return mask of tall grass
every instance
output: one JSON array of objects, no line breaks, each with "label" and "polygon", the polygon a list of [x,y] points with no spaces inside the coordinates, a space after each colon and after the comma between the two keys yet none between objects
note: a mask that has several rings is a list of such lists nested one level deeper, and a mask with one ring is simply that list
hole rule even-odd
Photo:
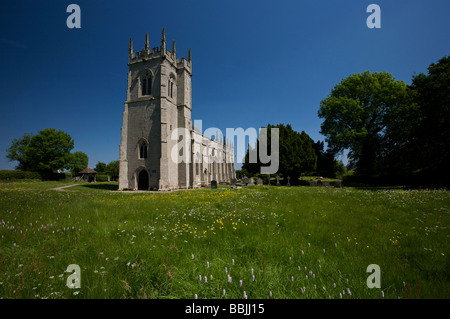
[{"label": "tall grass", "polygon": [[[449,229],[450,196],[447,190],[372,190],[261,186],[232,190],[227,188],[191,190],[168,193],[124,193],[111,191],[111,183],[99,184],[93,189],[80,185],[62,192],[50,191],[35,184],[10,183],[0,185],[0,297],[7,298],[195,298],[244,298],[244,292],[248,298],[383,298],[444,298],[449,298]],[[70,289],[65,285],[69,274],[64,271],[70,263],[81,267],[81,289]],[[381,269],[381,288],[369,289],[366,284],[368,264],[378,264]]]}]

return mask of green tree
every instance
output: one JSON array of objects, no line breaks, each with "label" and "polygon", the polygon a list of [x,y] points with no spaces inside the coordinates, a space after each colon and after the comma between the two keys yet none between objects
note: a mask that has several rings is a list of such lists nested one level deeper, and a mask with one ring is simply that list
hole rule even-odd
[{"label": "green tree", "polygon": [[[286,177],[290,176],[291,185],[297,183],[301,173],[308,173],[316,171],[317,157],[313,147],[313,140],[303,131],[300,133],[293,130],[290,124],[284,125],[285,124],[272,125],[270,124],[267,126],[268,130],[267,142],[269,151],[271,147],[270,143],[271,139],[271,128],[279,128],[279,167],[278,174]],[[259,161],[259,157],[257,163],[249,163],[249,151],[247,151],[242,168],[243,169],[247,170],[250,175],[254,175],[259,174],[261,165],[265,166],[268,164],[263,164]],[[259,140],[257,140],[257,146],[259,149]]]},{"label": "green tree", "polygon": [[337,161],[335,158],[335,154],[330,151],[329,147],[325,152],[324,147],[324,141],[318,141],[313,143],[313,147],[317,155],[317,163],[316,174],[320,176],[333,177],[333,178],[342,175],[345,171],[345,167],[342,162]]},{"label": "green tree", "polygon": [[111,162],[107,164],[105,172],[114,180],[116,180],[119,176],[119,161],[117,160],[115,161],[111,161]]},{"label": "green tree", "polygon": [[399,140],[391,133],[402,128],[397,126],[403,117],[396,121],[398,115],[406,113],[411,105],[411,92],[403,81],[395,81],[391,74],[386,72],[374,73],[367,71],[361,74],[354,74],[343,80],[333,88],[329,96],[320,102],[319,117],[325,119],[321,125],[321,132],[325,137],[331,152],[336,153],[348,149],[350,158],[358,173],[363,176],[371,176],[377,171],[376,167],[378,160],[390,152],[388,145],[395,145]]},{"label": "green tree", "polygon": [[69,162],[67,167],[75,177],[81,170],[85,169],[88,165],[88,156],[83,152],[78,151],[74,153],[70,154],[70,157]]},{"label": "green tree", "polygon": [[106,166],[106,164],[102,162],[98,162],[95,167],[94,170],[99,174],[104,174],[106,171],[107,164]]},{"label": "green tree", "polygon": [[7,156],[11,161],[15,160],[19,161],[18,168],[38,172],[44,175],[49,174],[56,170],[66,168],[70,161],[70,152],[74,146],[74,142],[70,135],[62,131],[50,128],[39,131],[37,135],[26,134],[21,138],[13,140],[12,145],[7,151]]},{"label": "green tree", "polygon": [[30,143],[31,139],[33,135],[31,134],[26,134],[22,137],[13,140],[11,147],[7,149],[7,153],[6,157],[11,161],[16,161],[19,163],[15,168],[24,171],[28,171],[32,170],[30,164],[29,158],[27,157],[26,152]]},{"label": "green tree", "polygon": [[442,58],[436,63],[432,63],[428,68],[428,76],[422,73],[413,77],[411,87],[415,93],[415,100],[418,106],[418,115],[419,123],[412,140],[414,144],[412,148],[414,153],[412,166],[422,173],[436,176],[440,176],[441,180],[450,178],[450,112],[450,55]]}]

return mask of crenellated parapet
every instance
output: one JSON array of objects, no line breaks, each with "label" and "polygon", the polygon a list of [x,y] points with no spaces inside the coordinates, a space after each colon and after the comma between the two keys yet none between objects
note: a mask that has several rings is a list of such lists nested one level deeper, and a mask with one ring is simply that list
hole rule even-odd
[{"label": "crenellated parapet", "polygon": [[150,44],[148,34],[147,32],[144,47],[141,51],[134,51],[132,38],[130,38],[129,53],[129,59],[128,64],[131,65],[131,64],[145,62],[152,59],[156,59],[165,58],[178,69],[186,69],[192,75],[192,63],[191,50],[189,49],[187,59],[183,57],[179,58],[176,57],[176,50],[175,41],[172,42],[172,49],[171,51],[166,48],[165,28],[163,28],[161,40],[161,46],[150,48]]}]

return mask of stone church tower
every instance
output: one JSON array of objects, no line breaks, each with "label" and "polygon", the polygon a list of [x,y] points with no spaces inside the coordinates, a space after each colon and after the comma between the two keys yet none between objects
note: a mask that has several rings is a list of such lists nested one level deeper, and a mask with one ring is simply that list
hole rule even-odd
[{"label": "stone church tower", "polygon": [[[147,190],[152,189],[164,190],[197,187],[204,186],[210,183],[212,177],[220,177],[215,179],[219,182],[228,182],[235,177],[234,166],[234,153],[230,145],[209,140],[194,129],[191,120],[191,88],[192,62],[190,48],[187,59],[176,57],[175,40],[170,51],[166,48],[165,30],[163,28],[160,47],[150,48],[148,33],[147,32],[143,51],[134,52],[132,39],[130,39],[129,51],[127,99],[124,107],[120,151],[119,189]],[[177,163],[171,160],[171,151],[178,141],[171,139],[172,131],[177,128],[186,128],[192,133],[192,153],[188,156],[204,159],[197,154],[205,154],[205,164],[199,164],[194,168],[194,163]],[[214,149],[224,155],[229,166],[217,164],[213,167],[205,165],[213,163],[214,159],[208,152],[214,153]],[[223,174],[219,176],[210,176],[213,169],[222,169]]]}]

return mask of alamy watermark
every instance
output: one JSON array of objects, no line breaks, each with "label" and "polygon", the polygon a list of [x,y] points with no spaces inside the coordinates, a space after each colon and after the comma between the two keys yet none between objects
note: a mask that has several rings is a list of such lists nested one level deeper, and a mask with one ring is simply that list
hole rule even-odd
[{"label": "alamy watermark", "polygon": [[70,264],[65,271],[72,274],[68,276],[66,283],[66,286],[71,289],[77,289],[81,288],[81,270],[79,265],[75,264]]},{"label": "alamy watermark", "polygon": [[380,266],[376,264],[371,264],[367,266],[366,271],[367,272],[372,274],[368,276],[368,277],[366,281],[367,287],[370,288],[381,288],[381,273]]},{"label": "alamy watermark", "polygon": [[[270,143],[268,139],[268,128],[260,128],[258,132],[255,128],[251,127],[245,130],[242,128],[226,128],[226,135],[224,136],[221,130],[215,127],[207,128],[203,133],[201,120],[195,120],[194,123],[196,130],[192,131],[186,128],[177,128],[172,131],[171,139],[178,142],[171,148],[171,158],[174,163],[203,163],[205,160],[209,162],[220,163],[243,163],[247,152],[247,145],[249,145],[248,152],[248,162],[266,164],[260,167],[260,174],[274,174],[278,172],[279,164],[279,128],[270,128]],[[250,141],[255,141],[255,146],[250,146]],[[234,149],[236,149],[236,162],[234,158]],[[203,140],[206,136],[206,142]]]}]

